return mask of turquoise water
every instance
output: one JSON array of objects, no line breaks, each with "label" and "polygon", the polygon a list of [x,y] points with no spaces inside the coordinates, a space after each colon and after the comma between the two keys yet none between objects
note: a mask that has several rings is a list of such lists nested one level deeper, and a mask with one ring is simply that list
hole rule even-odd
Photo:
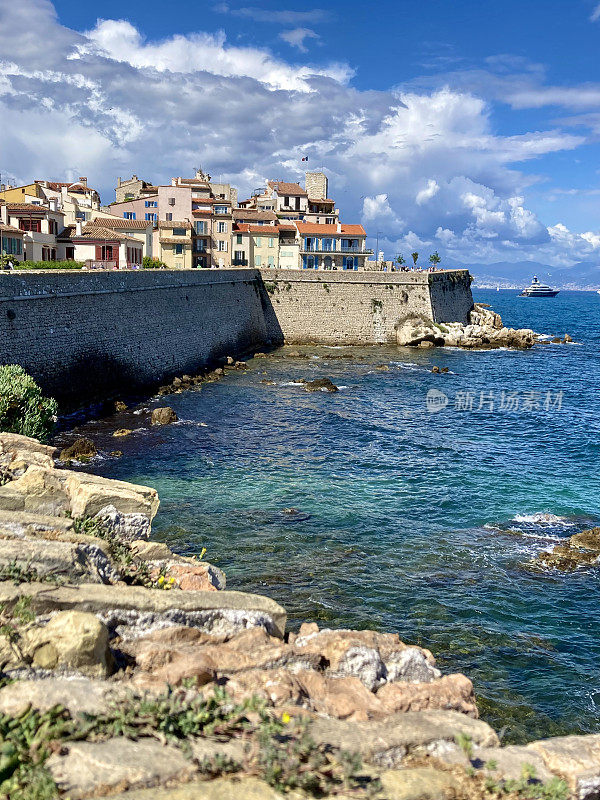
[{"label": "turquoise water", "polygon": [[[519,299],[516,292],[478,291],[475,299],[492,303],[507,325],[531,327],[547,335],[570,333],[579,345],[540,345],[528,352],[435,350],[388,348],[302,348],[308,359],[289,358],[286,347],[215,384],[167,398],[182,422],[162,429],[145,429],[142,416],[121,417],[84,426],[102,447],[123,449],[123,458],[98,462],[94,468],[102,474],[157,486],[162,500],[153,535],[188,555],[207,547],[207,558],[227,570],[229,588],[268,594],[287,607],[292,627],[311,619],[324,625],[397,631],[404,640],[430,647],[444,671],[463,671],[473,680],[482,715],[512,742],[562,732],[600,732],[600,573],[590,568],[571,575],[530,571],[526,563],[557,540],[600,521],[599,419],[600,361],[600,295],[564,291],[554,299]],[[341,388],[337,394],[306,393],[297,379],[329,376]],[[426,411],[426,394],[431,388],[447,394],[448,406],[436,414]],[[497,407],[502,390],[533,406],[516,412]],[[143,428],[128,439],[110,439],[109,425]],[[448,375],[431,374],[432,365],[449,367]],[[558,518],[540,522],[535,515],[543,511]]]}]

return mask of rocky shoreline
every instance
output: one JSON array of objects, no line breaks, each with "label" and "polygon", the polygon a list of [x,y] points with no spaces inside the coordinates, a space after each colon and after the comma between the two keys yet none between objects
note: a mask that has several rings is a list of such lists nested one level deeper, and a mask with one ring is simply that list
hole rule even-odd
[{"label": "rocky shoreline", "polygon": [[226,590],[225,575],[200,555],[184,558],[149,537],[160,499],[154,489],[60,468],[55,449],[18,435],[0,433],[0,796],[17,800],[112,798],[177,800],[339,796],[403,800],[469,798],[542,798],[590,800],[600,797],[600,735],[560,737],[504,748],[496,731],[479,719],[473,683],[463,674],[441,674],[430,651],[402,642],[395,633],[324,629],[306,622],[297,633],[286,630],[286,610],[268,597]]}]

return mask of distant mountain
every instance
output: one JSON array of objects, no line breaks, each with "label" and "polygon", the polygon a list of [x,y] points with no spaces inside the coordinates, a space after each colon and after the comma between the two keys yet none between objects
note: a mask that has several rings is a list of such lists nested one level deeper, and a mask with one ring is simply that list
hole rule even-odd
[{"label": "distant mountain", "polygon": [[600,289],[600,263],[595,261],[581,261],[570,267],[553,267],[539,262],[527,261],[518,262],[497,262],[490,264],[471,263],[467,264],[456,264],[455,266],[467,267],[475,279],[474,285],[478,287],[522,288],[530,283],[533,275],[537,275],[541,281],[559,289],[580,289],[593,290]]}]

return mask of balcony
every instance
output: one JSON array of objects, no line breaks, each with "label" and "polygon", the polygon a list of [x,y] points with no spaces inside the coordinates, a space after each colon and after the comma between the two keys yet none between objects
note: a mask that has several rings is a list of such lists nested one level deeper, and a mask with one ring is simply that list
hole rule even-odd
[{"label": "balcony", "polygon": [[316,253],[324,255],[333,254],[347,254],[366,255],[370,255],[375,252],[371,249],[362,249],[359,247],[342,247],[340,244],[326,250],[320,249],[313,245],[306,247],[306,245],[300,245],[300,253]]},{"label": "balcony", "polygon": [[249,261],[246,259],[238,259],[234,258],[231,263],[233,267],[245,267],[249,265]]}]

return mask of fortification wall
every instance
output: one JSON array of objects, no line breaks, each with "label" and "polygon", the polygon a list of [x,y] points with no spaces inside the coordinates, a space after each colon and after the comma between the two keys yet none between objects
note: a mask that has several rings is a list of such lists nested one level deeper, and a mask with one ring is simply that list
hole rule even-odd
[{"label": "fortification wall", "polygon": [[395,326],[408,316],[422,316],[439,322],[466,321],[472,302],[468,272],[425,273],[311,272],[305,270],[214,270],[110,272],[49,271],[0,273],[0,363],[18,363],[65,406],[108,396],[125,390],[153,385],[184,373],[192,373],[217,357],[284,341],[359,344],[396,343]]},{"label": "fortification wall", "polygon": [[275,323],[287,342],[312,342],[359,344],[396,343],[396,324],[410,316],[420,316],[438,322],[458,321],[465,323],[473,304],[468,270],[435,273],[405,272],[332,272],[273,270],[262,270],[262,276],[266,290],[271,300],[273,312],[267,320],[268,332],[275,339],[275,332],[271,326]]},{"label": "fortification wall", "polygon": [[255,270],[209,271],[184,271],[87,272],[71,271],[0,273],[0,363],[19,363],[49,392],[61,401],[70,403],[109,395],[128,387],[143,387],[174,376],[193,372],[212,358],[264,343],[266,336],[265,313],[260,280]]}]

